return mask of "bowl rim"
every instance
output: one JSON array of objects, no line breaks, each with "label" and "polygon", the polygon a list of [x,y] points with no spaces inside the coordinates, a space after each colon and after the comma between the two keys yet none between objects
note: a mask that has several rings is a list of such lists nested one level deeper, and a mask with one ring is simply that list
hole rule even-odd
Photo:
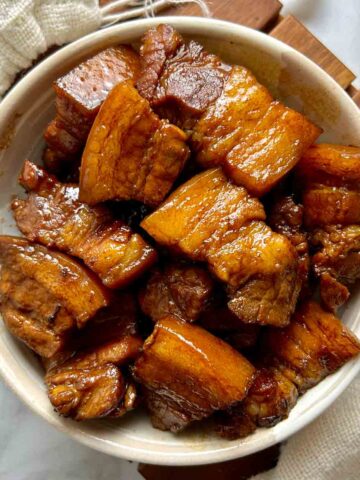
[{"label": "bowl rim", "polygon": [[[67,422],[60,422],[53,416],[44,412],[26,395],[0,352],[0,374],[12,391],[34,412],[60,431],[89,447],[107,454],[129,460],[160,465],[189,466],[215,463],[242,457],[260,451],[284,440],[307,425],[327,409],[346,388],[360,371],[360,359],[351,361],[342,368],[343,375],[328,395],[321,397],[315,405],[283,428],[278,429],[274,435],[270,435],[261,442],[254,442],[248,445],[239,443],[229,442],[229,448],[212,451],[198,451],[181,453],[165,452],[150,453],[141,448],[136,449],[121,445],[92,436],[78,428],[77,424],[71,425]],[[217,19],[185,16],[161,16],[153,18],[139,19],[106,28],[89,34],[63,47],[42,61],[23,77],[6,95],[0,104],[0,121],[6,119],[13,109],[18,97],[24,93],[28,84],[34,83],[41,75],[44,70],[53,68],[63,60],[68,59],[68,54],[74,49],[95,46],[98,40],[105,38],[130,29],[141,30],[162,23],[168,23],[179,29],[199,29],[198,33],[211,37],[211,29],[240,37],[245,36],[253,42],[266,43],[275,50],[279,52],[290,51],[296,53],[300,62],[314,69],[323,83],[331,87],[331,92],[343,101],[347,102],[347,108],[352,109],[351,114],[360,121],[360,111],[356,105],[336,81],[317,65],[298,51],[280,41],[266,34],[242,25]]]}]

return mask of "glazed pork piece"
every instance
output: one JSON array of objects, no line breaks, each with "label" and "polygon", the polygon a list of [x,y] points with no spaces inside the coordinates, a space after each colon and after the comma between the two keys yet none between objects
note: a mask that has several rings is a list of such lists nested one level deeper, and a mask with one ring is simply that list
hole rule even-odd
[{"label": "glazed pork piece", "polygon": [[120,220],[115,220],[107,207],[103,206],[91,207],[78,200],[79,188],[71,184],[63,184],[37,166],[26,160],[19,179],[20,183],[29,192],[26,200],[17,198],[12,203],[13,214],[19,229],[29,240],[39,242],[51,248],[55,247],[60,250],[82,259],[88,267],[99,275],[104,284],[111,288],[122,287],[137,278],[156,261],[157,256],[155,250]]},{"label": "glazed pork piece", "polygon": [[44,134],[48,149],[45,154],[45,163],[54,169],[59,167],[64,160],[70,160],[81,151],[85,144],[89,131],[101,105],[113,87],[124,80],[136,81],[140,71],[140,64],[138,55],[131,47],[123,45],[106,49],[81,63],[53,83],[56,96],[56,106],[57,114],[55,118],[49,125]]},{"label": "glazed pork piece", "polygon": [[350,293],[347,287],[360,278],[360,225],[348,225],[344,226],[336,225],[330,225],[319,229],[314,230],[311,234],[311,243],[318,250],[311,259],[314,272],[320,280],[320,292],[323,303],[331,310],[334,310],[345,302],[349,298]]},{"label": "glazed pork piece", "polygon": [[302,186],[302,192],[304,208],[304,217],[305,225],[310,229],[318,228],[322,226],[339,224],[343,225],[360,223],[360,148],[337,145],[320,144],[310,147],[301,160],[296,169],[298,181]]},{"label": "glazed pork piece", "polygon": [[159,113],[184,128],[191,130],[191,142],[199,163],[207,169],[221,164],[226,173],[236,184],[244,186],[252,193],[260,197],[267,192],[296,165],[304,152],[316,139],[322,131],[310,122],[306,117],[274,100],[266,88],[260,84],[249,70],[243,67],[226,65],[219,58],[204,51],[200,45],[192,41],[187,45],[175,30],[167,25],[160,25],[146,32],[141,46],[142,74],[137,84],[141,94],[145,96]]},{"label": "glazed pork piece", "polygon": [[207,53],[200,44],[191,40],[187,46],[180,34],[169,25],[162,24],[149,30],[144,34],[140,51],[141,65],[141,75],[137,83],[137,87],[141,95],[149,101],[153,108],[174,123],[178,124],[183,128],[189,128],[206,109],[222,92],[225,80],[228,76],[231,67],[225,64],[215,55]]},{"label": "glazed pork piece", "polygon": [[277,369],[273,367],[264,367],[257,370],[254,381],[246,398],[239,404],[225,411],[219,412],[215,415],[216,427],[216,432],[222,437],[232,440],[245,437],[254,432],[257,427],[270,427],[287,417],[290,411],[296,403],[298,396],[298,391],[294,384],[290,381]]},{"label": "glazed pork piece", "polygon": [[253,379],[254,367],[241,355],[224,342],[199,327],[183,322],[173,317],[168,317],[157,322],[153,333],[145,342],[142,355],[136,361],[133,372],[135,379],[141,383],[149,393],[147,404],[151,414],[154,426],[174,432],[180,431],[193,421],[205,418],[212,414],[215,410],[224,409],[243,399],[246,395]]},{"label": "glazed pork piece", "polygon": [[317,185],[342,186],[358,188],[360,180],[360,148],[356,147],[332,144],[317,144],[312,146],[306,151],[296,169],[298,179],[305,185]]},{"label": "glazed pork piece", "polygon": [[151,109],[149,103],[141,97],[135,88],[128,82],[124,82],[113,89],[104,103],[96,119],[89,135],[82,159],[80,178],[80,199],[91,205],[110,199],[125,200],[137,200],[154,207],[160,204],[167,194],[181,171],[189,155],[185,133],[177,127],[158,117]]},{"label": "glazed pork piece", "polygon": [[47,373],[45,379],[50,401],[59,414],[79,420],[86,420],[105,416],[120,407],[127,390],[126,382],[118,366],[124,364],[123,341],[119,339],[77,354],[68,360],[50,369]]},{"label": "glazed pork piece", "polygon": [[110,414],[113,417],[119,417],[131,410],[139,403],[139,397],[134,382],[123,376],[118,367],[127,365],[139,356],[143,342],[138,334],[137,321],[137,311],[134,296],[126,292],[118,292],[113,298],[109,306],[98,312],[81,331],[75,332],[64,350],[43,361],[47,373],[46,380],[49,390],[49,397],[54,406],[60,414],[73,417],[78,420],[84,420]]},{"label": "glazed pork piece", "polygon": [[230,295],[229,308],[243,321],[249,323],[271,324],[283,326],[288,323],[299,293],[300,282],[297,276],[298,263],[295,249],[284,236],[273,232],[263,221],[265,217],[263,206],[257,199],[250,197],[245,189],[234,185],[227,181],[220,169],[212,169],[196,176],[176,190],[159,209],[144,219],[141,225],[158,243],[183,254],[196,261],[206,261],[211,271],[222,281],[228,285]]},{"label": "glazed pork piece", "polygon": [[197,320],[209,301],[214,287],[214,283],[210,275],[205,269],[201,267],[183,264],[170,264],[161,270],[159,269],[153,272],[139,298],[142,311],[147,315],[155,322],[167,316],[171,315],[188,322],[193,322]]},{"label": "glazed pork piece", "polygon": [[291,409],[295,404],[298,396],[317,384],[324,378],[337,370],[360,352],[360,342],[334,315],[323,310],[317,303],[311,301],[302,304],[295,314],[289,326],[282,329],[269,328],[264,334],[262,339],[263,357],[264,366],[257,371],[254,381],[245,400],[229,410],[220,413],[216,420],[218,425],[217,430],[220,435],[230,439],[240,438],[246,436],[254,431],[256,427],[270,427],[287,417]]},{"label": "glazed pork piece", "polygon": [[360,148],[337,145],[319,144],[310,148],[301,160],[297,168],[297,179],[302,188],[305,224],[310,231],[310,242],[316,251],[311,260],[313,271],[320,280],[320,293],[323,302],[330,310],[334,310],[345,302],[350,295],[347,287],[360,277],[359,250],[360,196]]},{"label": "glazed pork piece", "polygon": [[109,303],[109,293],[95,277],[81,265],[65,255],[51,251],[44,247],[33,244],[24,239],[15,237],[0,236],[0,297],[1,305],[0,309],[6,324],[11,332],[40,355],[46,357],[51,356],[63,348],[67,334],[76,326],[81,329],[96,313],[100,309]]},{"label": "glazed pork piece", "polygon": [[336,316],[324,310],[314,300],[302,304],[296,312],[289,326],[283,329],[269,329],[263,339],[263,349],[269,356],[271,362],[279,368],[285,376],[297,386],[299,393],[303,393],[310,388],[316,385],[324,378],[337,370],[360,352],[360,342]]},{"label": "glazed pork piece", "polygon": [[281,195],[274,199],[271,205],[268,221],[270,227],[275,231],[287,237],[295,248],[298,254],[299,268],[298,275],[300,276],[302,283],[302,292],[306,289],[310,267],[308,236],[307,232],[303,229],[303,221],[304,207],[300,204],[295,202],[293,195]]},{"label": "glazed pork piece", "polygon": [[299,113],[274,100],[265,87],[258,83],[253,74],[247,68],[234,66],[221,95],[206,111],[194,128],[192,139],[199,163],[206,168],[221,165],[226,173],[236,184],[245,186],[249,192],[257,196],[262,196],[277,184],[297,163],[305,151],[316,139],[322,131]]}]

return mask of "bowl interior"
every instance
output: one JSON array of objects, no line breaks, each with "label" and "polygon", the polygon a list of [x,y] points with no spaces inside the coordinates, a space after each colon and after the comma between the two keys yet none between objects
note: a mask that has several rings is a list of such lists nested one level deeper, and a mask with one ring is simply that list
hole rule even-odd
[{"label": "bowl interior", "polygon": [[[287,419],[271,429],[259,429],[248,438],[230,442],[216,438],[207,431],[194,428],[178,436],[153,429],[144,413],[136,412],[121,420],[78,423],[63,419],[53,412],[44,388],[42,370],[36,359],[29,350],[10,336],[1,321],[0,328],[0,368],[7,382],[28,405],[52,424],[88,445],[108,453],[134,460],[150,463],[179,465],[200,464],[222,461],[252,453],[282,440],[312,420],[338,396],[360,369],[360,360],[351,362],[302,397]],[[300,54],[283,44],[262,34],[234,24],[213,20],[184,17],[170,17],[162,20],[172,24],[183,34],[199,41],[209,50],[220,55],[229,62],[242,64],[252,69],[260,81],[270,88],[275,96],[308,116],[325,130],[322,140],[360,146],[360,114],[358,109],[336,83],[321,70]],[[39,163],[44,143],[42,137],[43,130],[54,114],[54,95],[50,86],[53,80],[83,59],[101,49],[119,43],[137,44],[143,32],[151,25],[159,23],[159,19],[146,19],[110,28],[91,35],[61,50],[43,62],[21,81],[5,99],[0,107],[0,234],[19,234],[9,211],[9,204],[13,196],[21,191],[17,184],[17,176],[25,157]],[[343,312],[343,321],[360,336],[360,295],[355,287],[353,296]]]}]

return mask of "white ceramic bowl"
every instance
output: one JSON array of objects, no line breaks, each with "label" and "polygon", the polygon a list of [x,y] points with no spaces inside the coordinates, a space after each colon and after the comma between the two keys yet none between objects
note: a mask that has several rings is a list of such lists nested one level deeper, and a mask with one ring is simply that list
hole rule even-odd
[{"label": "white ceramic bowl", "polygon": [[[21,191],[17,184],[17,175],[25,157],[39,161],[43,145],[42,132],[54,113],[54,95],[51,88],[51,81],[96,51],[118,43],[136,43],[147,28],[160,22],[168,22],[186,36],[197,39],[209,50],[220,55],[227,61],[242,64],[252,69],[260,81],[267,85],[274,95],[307,115],[326,131],[322,139],[345,144],[360,145],[360,111],[344,91],[322,70],[304,56],[282,43],[266,35],[239,25],[213,20],[190,17],[167,17],[160,19],[145,19],[113,27],[90,35],[62,49],[42,62],[17,84],[0,105],[0,234],[18,234],[9,210],[9,205],[12,195]],[[177,436],[153,429],[144,413],[134,412],[122,420],[79,423],[60,418],[52,409],[43,384],[43,373],[32,353],[8,334],[1,321],[0,328],[0,369],[7,383],[28,406],[54,426],[90,447],[117,456],[141,462],[177,465],[194,465],[223,461],[251,454],[283,440],[302,428],[323,412],[343,391],[360,370],[360,359],[349,363],[308,392],[300,399],[288,418],[271,429],[259,429],[252,435],[242,440],[230,441],[222,440],[200,430],[192,430]],[[360,295],[355,292],[343,313],[343,321],[360,336]]]}]

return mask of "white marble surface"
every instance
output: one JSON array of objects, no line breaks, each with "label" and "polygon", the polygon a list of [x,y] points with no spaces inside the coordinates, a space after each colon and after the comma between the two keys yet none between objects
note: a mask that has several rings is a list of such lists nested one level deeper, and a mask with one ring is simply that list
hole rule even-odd
[{"label": "white marble surface", "polygon": [[[136,465],[99,453],[79,444],[50,427],[46,422],[29,411],[13,393],[0,382],[0,480],[138,480],[142,478],[137,472]],[[360,79],[360,0],[283,0],[284,8],[282,13],[293,13],[347,65]]]}]

